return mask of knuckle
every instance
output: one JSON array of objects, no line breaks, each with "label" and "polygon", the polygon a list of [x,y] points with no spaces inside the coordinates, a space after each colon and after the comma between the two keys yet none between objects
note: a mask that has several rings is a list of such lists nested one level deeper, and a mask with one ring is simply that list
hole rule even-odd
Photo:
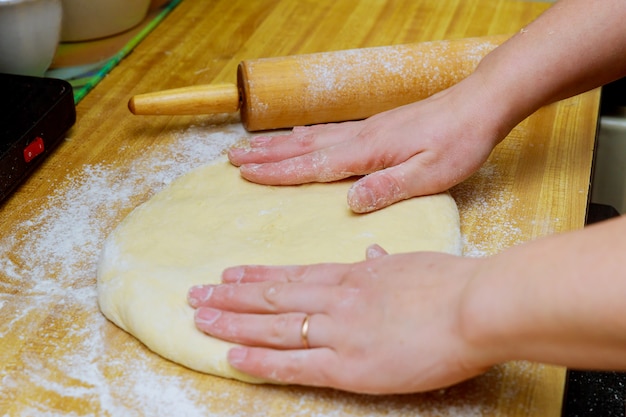
[{"label": "knuckle", "polygon": [[225,337],[231,339],[237,340],[240,336],[239,327],[239,323],[233,318],[231,314],[223,313],[216,319],[211,323],[205,325],[205,330],[210,334],[217,337]]},{"label": "knuckle", "polygon": [[283,286],[281,283],[272,283],[266,287],[263,291],[263,298],[267,305],[271,311],[276,311],[279,303],[280,298],[280,294],[282,290]]},{"label": "knuckle", "polygon": [[[352,362],[348,359],[334,356],[332,362],[334,366],[331,365],[318,367],[316,371],[316,380],[321,382],[321,385],[343,389],[356,389],[361,381],[356,376],[356,370],[351,366]],[[369,378],[365,378],[366,381]]]},{"label": "knuckle", "polygon": [[295,351],[289,354],[289,360],[285,362],[285,364],[281,372],[281,379],[286,382],[300,381],[303,380],[303,376],[306,375],[306,368],[307,364],[306,359],[309,356],[305,353]]},{"label": "knuckle", "polygon": [[312,149],[314,144],[315,144],[317,137],[314,133],[308,132],[306,132],[306,133],[296,138],[295,142],[298,146],[306,151]]},{"label": "knuckle", "polygon": [[306,281],[304,280],[315,271],[315,267],[311,265],[300,265],[298,266],[290,266],[285,268],[286,276],[286,281],[290,283],[294,283]]},{"label": "knuckle", "polygon": [[237,295],[236,291],[234,287],[230,285],[216,285],[213,289],[209,298],[219,304],[230,303],[235,299]]},{"label": "knuckle", "polygon": [[[335,305],[339,307],[348,308],[353,308],[356,303],[360,301],[361,290],[358,288],[350,286],[351,287],[346,286],[338,288],[335,296],[336,300]],[[364,277],[359,278],[363,279]]]},{"label": "knuckle", "polygon": [[282,315],[278,315],[272,320],[271,325],[269,332],[269,337],[272,344],[279,346],[285,345],[286,337],[287,339],[288,330],[293,320],[290,320],[286,315],[280,314]]},{"label": "knuckle", "polygon": [[394,175],[389,171],[382,171],[372,178],[372,185],[375,190],[379,190],[388,193],[394,198],[404,197],[406,193],[406,179],[400,170],[395,170],[398,175]]},{"label": "knuckle", "polygon": [[234,340],[240,340],[240,325],[239,321],[234,319],[230,315],[226,315],[217,326],[222,335]]}]

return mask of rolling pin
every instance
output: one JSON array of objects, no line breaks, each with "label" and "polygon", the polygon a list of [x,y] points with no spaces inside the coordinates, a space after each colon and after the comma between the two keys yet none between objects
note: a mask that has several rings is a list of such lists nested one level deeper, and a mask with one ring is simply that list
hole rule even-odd
[{"label": "rolling pin", "polygon": [[485,55],[509,37],[495,36],[356,49],[331,52],[249,60],[242,61],[237,68],[237,84],[201,85],[143,94],[132,97],[128,104],[132,113],[139,115],[159,114],[178,115],[233,113],[239,110],[242,122],[248,132],[322,123],[362,119],[389,109],[423,99],[454,84],[469,75]]}]

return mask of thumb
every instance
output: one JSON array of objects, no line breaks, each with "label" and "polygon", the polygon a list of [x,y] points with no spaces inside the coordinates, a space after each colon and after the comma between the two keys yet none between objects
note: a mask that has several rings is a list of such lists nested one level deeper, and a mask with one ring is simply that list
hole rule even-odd
[{"label": "thumb", "polygon": [[410,182],[401,166],[395,166],[383,170],[372,173],[362,178],[354,183],[348,192],[348,205],[355,213],[368,213],[388,206],[396,202],[412,197],[414,194],[410,192],[412,188],[409,183]]},{"label": "thumb", "polygon": [[372,244],[366,248],[366,259],[369,260],[377,258],[388,255],[388,252],[378,244]]}]

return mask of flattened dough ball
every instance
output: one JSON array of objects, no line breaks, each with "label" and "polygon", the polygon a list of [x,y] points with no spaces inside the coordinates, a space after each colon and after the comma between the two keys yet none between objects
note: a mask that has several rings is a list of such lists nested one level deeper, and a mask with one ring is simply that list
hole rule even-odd
[{"label": "flattened dough ball", "polygon": [[250,382],[258,381],[233,369],[227,362],[227,351],[234,345],[208,336],[196,329],[193,318],[194,311],[186,302],[187,291],[194,285],[220,282],[221,271],[227,267],[242,264],[280,265],[331,262],[354,262],[364,260],[366,246],[377,243],[391,253],[427,250],[461,254],[461,242],[458,211],[455,202],[448,193],[407,200],[370,214],[353,214],[348,207],[345,199],[352,180],[296,186],[266,186],[250,183],[240,177],[236,168],[222,159],[212,164],[201,167],[179,178],[131,213],[106,240],[98,266],[98,294],[100,308],[107,318],[134,336],[159,355],[197,371]]}]

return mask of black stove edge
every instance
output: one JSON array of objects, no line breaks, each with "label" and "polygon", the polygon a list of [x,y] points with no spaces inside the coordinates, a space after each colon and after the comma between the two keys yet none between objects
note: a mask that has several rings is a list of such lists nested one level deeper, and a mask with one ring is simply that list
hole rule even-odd
[{"label": "black stove edge", "polygon": [[562,412],[562,417],[624,417],[626,413],[626,373],[620,372],[581,371],[568,369],[566,375],[566,381]]}]

